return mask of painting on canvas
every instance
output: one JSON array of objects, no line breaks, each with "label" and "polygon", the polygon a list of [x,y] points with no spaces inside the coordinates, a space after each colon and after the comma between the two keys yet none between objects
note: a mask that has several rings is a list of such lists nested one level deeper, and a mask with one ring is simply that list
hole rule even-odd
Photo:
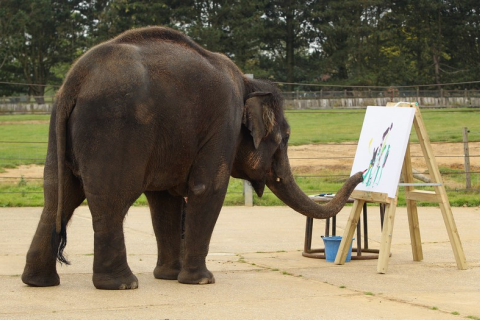
[{"label": "painting on canvas", "polygon": [[373,107],[369,106],[366,112],[359,140],[351,174],[362,171],[364,180],[355,190],[383,193],[387,193],[389,198],[394,198],[396,194],[406,149],[408,143],[415,112],[415,108],[393,107]]}]

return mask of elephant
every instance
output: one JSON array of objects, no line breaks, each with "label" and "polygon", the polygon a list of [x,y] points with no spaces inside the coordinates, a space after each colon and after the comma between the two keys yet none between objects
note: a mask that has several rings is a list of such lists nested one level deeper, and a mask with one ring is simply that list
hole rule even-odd
[{"label": "elephant", "polygon": [[[352,175],[328,204],[318,205],[302,192],[292,176],[287,153],[287,146],[291,130],[283,114],[283,101],[279,90],[272,82],[247,78],[226,55],[208,51],[180,32],[166,27],[154,26],[129,30],[88,50],[72,66],[56,95],[49,126],[49,136],[44,173],[44,207],[27,255],[22,280],[27,285],[40,287],[60,285],[60,279],[56,270],[57,262],[69,264],[63,253],[66,243],[66,227],[75,210],[86,198],[91,213],[94,237],[93,285],[99,289],[136,289],[139,282],[128,265],[122,223],[129,208],[142,193],[147,198],[157,244],[158,256],[153,273],[156,279],[176,280],[186,284],[207,284],[216,282],[213,274],[207,269],[206,262],[210,239],[225,197],[230,176],[250,181],[258,196],[262,196],[265,185],[288,206],[306,216],[322,219],[334,216],[342,209],[356,185],[363,180],[361,172]],[[182,213],[185,209],[185,233],[182,241]]]}]

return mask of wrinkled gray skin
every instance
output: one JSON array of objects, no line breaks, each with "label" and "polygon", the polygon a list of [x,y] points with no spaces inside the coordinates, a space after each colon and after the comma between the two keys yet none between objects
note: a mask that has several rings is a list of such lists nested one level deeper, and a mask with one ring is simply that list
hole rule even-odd
[{"label": "wrinkled gray skin", "polygon": [[[123,229],[123,220],[130,206],[143,192],[147,196],[158,246],[158,260],[154,272],[155,278],[177,280],[182,283],[195,284],[214,283],[214,276],[206,267],[205,260],[213,230],[225,196],[230,175],[251,181],[259,197],[266,185],[291,208],[307,216],[326,219],[337,214],[356,185],[362,181],[361,173],[352,176],[329,204],[321,206],[313,202],[299,189],[292,176],[287,155],[287,145],[290,129],[283,115],[282,101],[276,88],[268,82],[247,79],[226,56],[205,50],[180,33],[166,28],[151,27],[129,31],[88,51],[72,67],[58,93],[51,118],[48,149],[44,174],[45,204],[38,227],[28,252],[22,281],[30,286],[54,286],[60,283],[56,268],[56,258],[66,263],[62,253],[66,235],[66,226],[75,209],[86,197],[92,215],[94,232],[94,251],[93,284],[100,289],[133,289],[139,285],[127,263]],[[184,197],[188,197],[185,224],[185,250],[181,257],[181,214],[184,207]]]}]

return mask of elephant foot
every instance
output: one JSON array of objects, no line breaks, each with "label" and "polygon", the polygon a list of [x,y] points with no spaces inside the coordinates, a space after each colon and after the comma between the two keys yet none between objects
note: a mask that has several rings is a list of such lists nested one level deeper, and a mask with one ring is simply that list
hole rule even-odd
[{"label": "elephant foot", "polygon": [[204,268],[204,269],[189,270],[183,269],[178,276],[178,280],[180,283],[189,284],[211,284],[215,283],[215,279],[213,275],[208,269]]},{"label": "elephant foot", "polygon": [[43,274],[36,272],[30,272],[26,269],[23,273],[21,278],[23,283],[33,287],[39,287],[58,286],[60,283],[60,279],[57,273]]},{"label": "elephant foot", "polygon": [[180,268],[178,267],[172,267],[164,265],[157,265],[153,272],[154,276],[157,279],[170,280],[177,280],[180,272]]},{"label": "elephant foot", "polygon": [[110,290],[115,290],[138,289],[138,279],[133,273],[129,272],[129,274],[120,276],[110,274],[94,273],[92,280],[94,285],[97,289]]}]

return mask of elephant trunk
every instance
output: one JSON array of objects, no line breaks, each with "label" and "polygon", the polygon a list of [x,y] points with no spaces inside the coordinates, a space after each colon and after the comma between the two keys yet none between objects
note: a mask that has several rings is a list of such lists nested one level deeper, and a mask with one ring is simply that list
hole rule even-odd
[{"label": "elephant trunk", "polygon": [[303,192],[295,181],[289,166],[287,166],[288,170],[284,170],[285,173],[282,178],[276,177],[274,173],[270,172],[268,175],[266,183],[270,190],[281,200],[287,205],[296,211],[308,217],[319,219],[326,219],[335,216],[344,206],[348,200],[350,195],[357,185],[363,181],[363,176],[361,171],[351,176],[344,184],[331,201],[323,205],[319,205],[311,199]]}]

